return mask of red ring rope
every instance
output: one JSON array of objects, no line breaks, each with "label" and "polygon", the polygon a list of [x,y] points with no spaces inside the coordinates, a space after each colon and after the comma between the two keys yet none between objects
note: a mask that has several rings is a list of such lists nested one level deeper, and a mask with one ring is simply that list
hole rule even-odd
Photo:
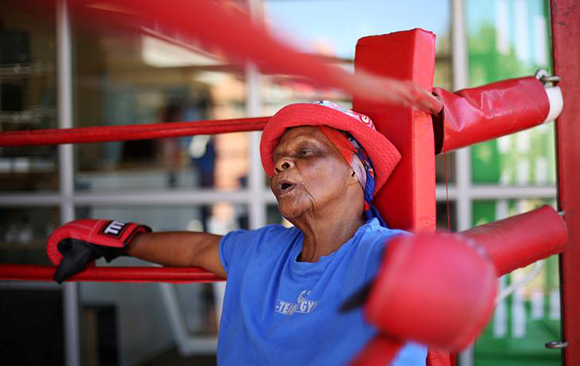
[{"label": "red ring rope", "polygon": [[[71,277],[68,281],[89,281],[112,282],[160,282],[183,283],[199,283],[223,281],[226,280],[200,268],[166,267],[89,267],[84,271]],[[9,264],[0,264],[0,280],[53,281],[53,277],[56,267],[48,266],[23,265]]]},{"label": "red ring rope", "polygon": [[71,143],[87,143],[121,141],[201,135],[262,130],[270,117],[258,117],[256,118],[247,118],[223,120],[214,120],[141,125],[84,127],[67,129],[51,129],[27,131],[0,132],[0,146],[18,146],[51,145]]}]

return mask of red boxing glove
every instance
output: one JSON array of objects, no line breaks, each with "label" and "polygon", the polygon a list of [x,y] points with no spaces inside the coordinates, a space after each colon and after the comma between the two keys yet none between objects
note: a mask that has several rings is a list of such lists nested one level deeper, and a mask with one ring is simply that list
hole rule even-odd
[{"label": "red boxing glove", "polygon": [[109,261],[126,254],[126,247],[135,236],[141,233],[152,231],[148,226],[111,220],[79,219],[68,223],[56,229],[49,238],[47,244],[47,253],[53,264],[58,265],[54,278],[59,284],[73,275],[85,269],[91,263],[97,259],[103,257]]},{"label": "red boxing glove", "polygon": [[388,243],[381,267],[373,283],[358,293],[343,306],[346,311],[364,299],[364,313],[366,320],[382,332],[364,348],[350,365],[384,365],[390,363],[404,343],[411,340],[437,350],[459,351],[471,343],[483,329],[492,314],[496,292],[497,278],[495,267],[482,248],[475,242],[459,235],[443,233],[420,233],[412,235],[395,237]]}]

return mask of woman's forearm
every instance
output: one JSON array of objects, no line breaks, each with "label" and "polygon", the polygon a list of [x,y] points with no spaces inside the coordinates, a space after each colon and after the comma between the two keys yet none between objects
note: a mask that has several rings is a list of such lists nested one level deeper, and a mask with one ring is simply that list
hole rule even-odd
[{"label": "woman's forearm", "polygon": [[126,252],[131,256],[152,262],[168,266],[181,267],[201,267],[220,276],[225,277],[225,273],[219,259],[219,243],[221,236],[206,233],[196,232],[161,232],[157,233],[144,233],[137,236],[132,240]]}]

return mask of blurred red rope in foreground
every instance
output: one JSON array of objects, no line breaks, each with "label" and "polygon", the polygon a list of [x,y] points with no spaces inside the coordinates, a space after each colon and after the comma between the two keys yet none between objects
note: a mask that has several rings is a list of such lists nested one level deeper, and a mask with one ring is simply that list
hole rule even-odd
[{"label": "blurred red rope in foreground", "polygon": [[[223,281],[226,280],[200,268],[164,267],[91,267],[76,275],[71,277],[68,281],[87,281],[110,282],[159,282],[182,283],[199,283]],[[48,266],[23,265],[9,264],[0,264],[0,280],[53,281],[53,277],[56,267]]]},{"label": "blurred red rope in foreground", "polygon": [[152,0],[77,0],[69,2],[74,19],[90,29],[95,27],[103,29],[108,33],[115,24],[136,29],[146,28],[155,30],[169,38],[176,38],[177,33],[180,44],[200,45],[211,53],[218,50],[235,63],[253,62],[262,72],[273,74],[284,74],[297,76],[317,87],[340,89],[360,99],[374,102],[380,105],[388,104],[417,108],[422,111],[434,114],[441,112],[442,104],[425,89],[431,90],[431,85],[418,85],[412,82],[369,73],[361,68],[357,68],[356,75],[326,61],[318,56],[305,53],[282,41],[272,34],[263,20],[256,20],[247,12],[236,6],[230,6],[227,1],[204,0],[170,0],[166,1]]},{"label": "blurred red rope in foreground", "polygon": [[184,122],[178,122],[142,125],[85,127],[66,129],[49,129],[29,131],[12,131],[0,133],[0,146],[27,146],[50,145],[73,143],[91,143],[136,140],[146,139],[215,134],[237,132],[255,131],[262,130],[270,117],[258,117],[256,118],[248,118]]}]

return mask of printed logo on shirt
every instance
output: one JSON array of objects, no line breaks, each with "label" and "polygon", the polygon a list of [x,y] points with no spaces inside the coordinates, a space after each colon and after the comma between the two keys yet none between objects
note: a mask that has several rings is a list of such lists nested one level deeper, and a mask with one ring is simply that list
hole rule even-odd
[{"label": "printed logo on shirt", "polygon": [[319,301],[308,300],[307,298],[311,292],[311,290],[304,290],[299,295],[296,303],[280,300],[278,299],[276,304],[275,311],[281,314],[290,316],[296,313],[307,314],[312,312],[315,308],[318,302]]}]

